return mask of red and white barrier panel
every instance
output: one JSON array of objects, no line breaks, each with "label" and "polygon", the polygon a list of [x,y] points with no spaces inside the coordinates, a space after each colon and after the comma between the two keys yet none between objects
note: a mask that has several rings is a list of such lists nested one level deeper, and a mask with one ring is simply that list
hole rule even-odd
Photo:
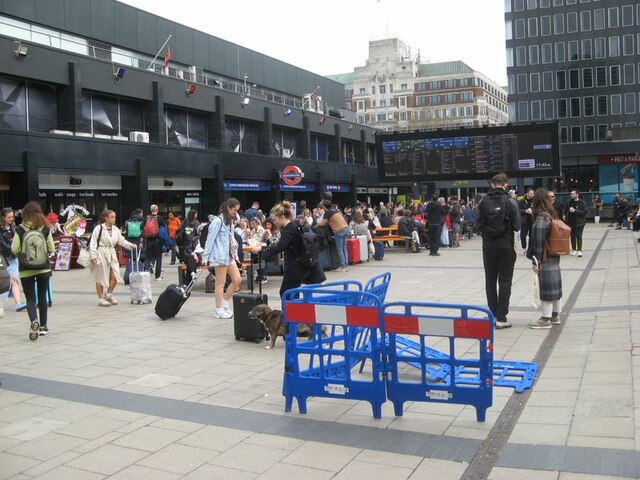
[{"label": "red and white barrier panel", "polygon": [[491,323],[487,320],[452,319],[446,318],[433,318],[410,315],[402,315],[388,314],[384,316],[384,327],[386,333],[417,335],[428,335],[435,336],[480,339],[490,340],[491,336]]},{"label": "red and white barrier panel", "polygon": [[321,324],[351,326],[364,327],[379,327],[380,311],[379,307],[359,306],[345,306],[326,304],[299,303],[285,302],[285,309],[286,320],[291,322],[317,323]]}]

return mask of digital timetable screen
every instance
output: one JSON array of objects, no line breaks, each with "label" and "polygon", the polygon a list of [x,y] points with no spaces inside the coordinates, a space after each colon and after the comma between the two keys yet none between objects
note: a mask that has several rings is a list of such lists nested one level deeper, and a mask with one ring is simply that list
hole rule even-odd
[{"label": "digital timetable screen", "polygon": [[378,165],[382,181],[430,181],[460,179],[486,179],[498,172],[504,171],[509,177],[551,177],[560,175],[560,149],[558,133],[558,126],[556,122],[534,124],[493,127],[465,128],[424,132],[383,134],[376,134],[376,144],[378,151]]}]

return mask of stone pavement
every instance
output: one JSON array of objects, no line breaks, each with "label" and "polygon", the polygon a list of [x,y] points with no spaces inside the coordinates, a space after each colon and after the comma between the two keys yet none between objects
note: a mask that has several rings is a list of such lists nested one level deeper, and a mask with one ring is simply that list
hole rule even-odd
[{"label": "stone pavement", "polygon": [[[631,287],[640,284],[638,244],[629,230],[616,231],[603,225],[586,226],[584,258],[562,257],[565,311],[563,325],[546,332],[525,328],[538,315],[528,307],[527,296],[531,279],[529,261],[518,255],[512,296],[511,329],[495,331],[495,358],[539,362],[543,367],[534,388],[520,395],[507,388],[494,388],[494,402],[484,423],[477,423],[473,407],[407,402],[403,417],[395,417],[390,402],[384,403],[382,420],[372,419],[369,403],[329,399],[310,399],[307,414],[285,413],[281,388],[284,345],[280,338],[271,352],[256,344],[234,341],[232,321],[212,319],[213,295],[204,293],[202,279],[178,318],[162,322],[155,317],[152,306],[129,305],[125,287],[116,289],[119,306],[99,307],[87,272],[80,270],[54,273],[54,306],[50,311],[50,335],[30,343],[25,313],[15,313],[8,302],[0,328],[0,478],[25,479],[178,479],[260,479],[301,477],[311,479],[460,479],[599,479],[640,478],[640,297],[636,298]],[[463,241],[461,249],[444,249],[440,257],[406,253],[400,248],[387,250],[385,260],[351,267],[347,273],[328,272],[328,280],[353,279],[362,281],[382,271],[393,272],[387,299],[485,304],[480,238]],[[152,284],[155,296],[177,278],[175,267],[167,267],[163,281]],[[265,287],[272,306],[278,306],[279,278],[271,277]]]}]

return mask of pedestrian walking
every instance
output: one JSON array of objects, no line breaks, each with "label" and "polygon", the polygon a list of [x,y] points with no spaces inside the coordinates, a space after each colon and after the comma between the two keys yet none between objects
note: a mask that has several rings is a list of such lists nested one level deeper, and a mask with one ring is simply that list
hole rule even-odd
[{"label": "pedestrian walking", "polygon": [[583,256],[582,248],[583,246],[583,232],[586,224],[587,204],[580,196],[578,191],[574,189],[570,193],[570,199],[566,207],[564,212],[567,225],[571,228],[571,255]]}]

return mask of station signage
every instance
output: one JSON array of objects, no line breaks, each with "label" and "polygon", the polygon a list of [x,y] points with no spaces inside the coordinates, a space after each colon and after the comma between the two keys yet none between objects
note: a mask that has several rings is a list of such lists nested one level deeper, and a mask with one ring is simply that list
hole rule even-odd
[{"label": "station signage", "polygon": [[300,183],[293,185],[288,185],[284,181],[280,183],[280,191],[297,191],[312,192],[316,190],[315,184],[311,183]]},{"label": "station signage", "polygon": [[270,191],[272,188],[270,182],[266,181],[238,181],[231,180],[223,182],[223,189],[226,191]]},{"label": "station signage", "polygon": [[299,185],[304,177],[304,173],[300,167],[294,165],[291,165],[284,167],[281,176],[282,181],[289,186]]},{"label": "station signage", "polygon": [[322,191],[325,192],[329,192],[346,193],[351,191],[351,185],[349,184],[323,184],[322,187]]}]

